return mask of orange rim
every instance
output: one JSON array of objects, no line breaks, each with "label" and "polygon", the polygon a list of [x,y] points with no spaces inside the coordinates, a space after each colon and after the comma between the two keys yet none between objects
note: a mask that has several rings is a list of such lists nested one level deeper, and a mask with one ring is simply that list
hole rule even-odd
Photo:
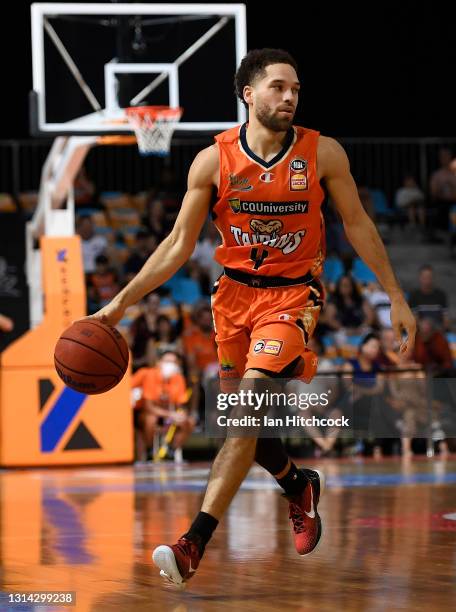
[{"label": "orange rim", "polygon": [[97,144],[102,145],[130,145],[137,144],[137,138],[133,135],[107,135],[105,136],[100,136],[97,140]]},{"label": "orange rim", "polygon": [[138,116],[142,118],[147,115],[154,119],[158,115],[169,117],[175,117],[177,120],[182,114],[183,110],[181,107],[157,106],[141,106],[137,107],[128,107],[124,110],[127,116]]}]

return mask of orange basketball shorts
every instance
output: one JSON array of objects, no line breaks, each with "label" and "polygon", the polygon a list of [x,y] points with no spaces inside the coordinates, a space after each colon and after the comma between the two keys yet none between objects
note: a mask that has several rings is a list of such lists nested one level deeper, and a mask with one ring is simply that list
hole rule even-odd
[{"label": "orange basketball shorts", "polygon": [[299,377],[309,383],[315,373],[317,366],[317,356],[305,347],[316,326],[324,298],[324,289],[319,279],[314,279],[310,284],[271,288],[258,288],[245,285],[234,280],[223,274],[214,284],[211,301],[218,353],[220,378],[221,383],[226,379],[241,378],[246,370],[251,368],[265,370],[273,376],[293,377],[285,369],[300,356],[304,359],[304,369]]}]

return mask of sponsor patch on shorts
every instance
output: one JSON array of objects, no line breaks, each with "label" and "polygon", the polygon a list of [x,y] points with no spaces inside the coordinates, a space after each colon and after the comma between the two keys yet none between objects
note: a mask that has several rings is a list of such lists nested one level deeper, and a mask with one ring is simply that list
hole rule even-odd
[{"label": "sponsor patch on shorts", "polygon": [[254,353],[258,353],[262,351],[263,350],[265,345],[265,341],[261,340],[257,342],[256,343],[253,348]]},{"label": "sponsor patch on shorts", "polygon": [[265,346],[263,350],[264,353],[274,355],[278,355],[282,349],[283,341],[273,340],[267,340]]},{"label": "sponsor patch on shorts", "polygon": [[264,340],[257,341],[253,348],[253,352],[257,354],[258,353],[263,353],[271,355],[278,355],[281,350],[283,345],[283,341],[271,339],[264,339]]}]

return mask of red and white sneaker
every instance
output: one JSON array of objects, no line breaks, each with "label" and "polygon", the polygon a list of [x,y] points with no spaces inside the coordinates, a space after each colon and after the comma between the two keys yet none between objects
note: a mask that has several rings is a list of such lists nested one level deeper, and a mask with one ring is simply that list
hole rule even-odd
[{"label": "red and white sneaker", "polygon": [[185,588],[185,584],[194,574],[199,564],[201,558],[197,544],[183,537],[178,540],[176,544],[171,546],[163,545],[156,547],[152,554],[152,558],[155,564],[160,570],[160,575],[169,583],[182,589]]},{"label": "red and white sneaker", "polygon": [[300,494],[294,495],[284,495],[289,501],[289,517],[292,523],[292,530],[296,549],[299,555],[307,555],[314,551],[320,540],[322,532],[321,520],[317,511],[317,507],[325,485],[325,479],[323,473],[317,470],[303,469],[302,471],[309,480],[305,488]]}]

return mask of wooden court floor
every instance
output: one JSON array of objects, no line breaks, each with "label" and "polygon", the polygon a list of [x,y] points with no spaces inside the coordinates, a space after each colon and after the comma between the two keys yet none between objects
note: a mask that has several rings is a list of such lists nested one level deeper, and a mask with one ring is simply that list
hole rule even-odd
[{"label": "wooden court floor", "polygon": [[327,460],[309,463],[324,470],[329,483],[319,509],[325,525],[321,545],[313,555],[303,559],[295,554],[289,530],[286,504],[273,480],[258,467],[253,468],[209,545],[200,568],[183,593],[164,588],[149,555],[157,543],[172,543],[189,525],[200,505],[208,471],[207,464],[175,465],[146,465],[67,469],[0,471],[0,540],[1,592],[45,591],[76,591],[76,607],[52,609],[91,611],[125,611],[142,610],[182,612],[231,611],[376,611],[390,610],[433,611],[456,609],[456,459],[443,460],[421,458],[404,463],[399,460]]}]

